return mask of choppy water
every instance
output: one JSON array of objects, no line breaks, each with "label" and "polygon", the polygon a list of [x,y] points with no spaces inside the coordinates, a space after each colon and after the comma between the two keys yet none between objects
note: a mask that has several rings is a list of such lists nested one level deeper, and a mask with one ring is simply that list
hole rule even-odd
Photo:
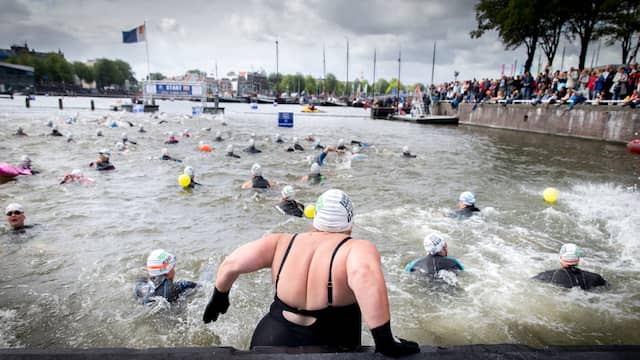
[{"label": "choppy water", "polygon": [[[0,162],[17,163],[25,152],[42,174],[0,184],[0,205],[18,201],[27,207],[27,223],[41,224],[25,235],[13,236],[0,232],[0,347],[156,347],[224,345],[247,349],[254,326],[268,308],[273,292],[266,270],[240,278],[232,290],[230,310],[215,323],[205,326],[200,319],[209,296],[214,272],[221,260],[239,245],[274,231],[300,232],[308,228],[309,220],[283,217],[273,208],[278,192],[257,195],[239,189],[254,161],[262,164],[266,178],[298,188],[297,199],[310,203],[323,191],[336,186],[350,193],[356,212],[354,236],[372,240],[380,249],[390,297],[394,333],[426,345],[490,343],[557,344],[640,344],[640,235],[639,195],[640,157],[627,154],[623,146],[565,138],[470,127],[433,127],[368,119],[363,109],[326,108],[327,113],[302,115],[299,106],[262,106],[255,112],[246,104],[226,104],[228,126],[222,127],[219,118],[185,118],[194,102],[160,102],[169,123],[160,125],[148,115],[88,111],[89,98],[66,98],[64,111],[56,110],[57,99],[40,97],[26,110],[23,98],[0,99]],[[161,246],[178,255],[177,278],[204,281],[207,289],[171,308],[144,309],[133,299],[133,283],[150,251]],[[313,133],[325,144],[335,144],[339,138],[363,140],[376,146],[367,150],[368,160],[338,163],[333,153],[323,170],[330,180],[315,188],[298,182],[308,169],[310,152],[286,154],[285,147],[263,140],[277,132],[289,139]],[[532,275],[557,266],[557,252],[563,242],[576,242],[583,250],[582,268],[603,274],[612,286],[606,291],[563,290],[529,280]],[[449,254],[459,259],[467,271],[446,281],[425,281],[402,271],[407,263],[423,254],[422,238],[432,228],[448,235]],[[467,190],[475,191],[483,215],[468,221],[457,221],[441,215],[455,207],[458,193]],[[167,131],[196,130],[210,126],[213,130],[168,147],[172,155],[185,161],[183,165],[157,160]],[[223,156],[225,146],[231,141],[239,152],[253,132],[263,153],[234,160]],[[57,185],[64,174],[77,167],[96,180],[96,187],[87,188]],[[97,173],[87,166],[104,146],[112,149],[115,172]],[[202,186],[191,193],[180,190],[176,180],[184,165],[192,165]],[[104,115],[143,124],[149,133],[139,135],[134,128],[98,126],[95,120]],[[73,132],[76,143],[44,136],[46,120],[56,121],[62,133]],[[276,112],[296,111],[294,129],[276,128]],[[541,193],[549,185],[560,190],[559,202],[552,208],[543,203]],[[138,144],[124,153],[115,152],[114,145],[124,131]],[[404,162],[398,155],[403,145],[409,145],[419,158]],[[201,139],[215,146],[213,153],[201,154],[196,148]],[[20,124],[30,136],[24,139],[10,136]],[[221,145],[213,143],[213,134],[219,128],[227,140]],[[78,122],[68,126],[63,119],[78,112]],[[113,100],[97,99],[96,106],[106,109]],[[363,327],[363,342],[373,344],[368,331]],[[106,134],[102,139],[94,136],[99,127]]]}]

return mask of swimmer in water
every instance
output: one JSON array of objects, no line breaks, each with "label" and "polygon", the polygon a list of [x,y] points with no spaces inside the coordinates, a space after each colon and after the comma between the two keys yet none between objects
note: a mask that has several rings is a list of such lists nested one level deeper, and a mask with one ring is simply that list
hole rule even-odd
[{"label": "swimmer in water", "polygon": [[52,120],[48,120],[46,124],[47,127],[53,127],[53,122]]},{"label": "swimmer in water", "polygon": [[300,151],[304,151],[304,148],[300,145],[297,137],[295,137],[292,139],[293,143],[290,147],[288,147],[286,151],[289,152],[293,152],[297,150]]},{"label": "swimmer in water", "polygon": [[133,145],[137,145],[137,142],[133,141],[128,139],[128,137],[127,133],[123,133],[122,136],[122,142],[125,146],[127,143],[127,142],[133,144]]},{"label": "swimmer in water", "polygon": [[174,302],[189,289],[194,289],[198,287],[198,283],[184,280],[174,282],[175,272],[176,257],[162,249],[158,249],[151,252],[147,259],[147,267],[148,277],[141,277],[136,280],[135,293],[138,300],[141,304],[150,304],[155,302],[155,297],[162,297],[171,303]]},{"label": "swimmer in water", "polygon": [[344,153],[347,149],[344,143],[344,139],[339,139],[337,146],[336,146],[335,150],[340,153]]},{"label": "swimmer in water", "polygon": [[52,136],[56,136],[60,137],[64,136],[63,134],[59,132],[57,126],[53,126],[52,131],[49,135]]},{"label": "swimmer in water", "polygon": [[311,142],[315,142],[316,140],[313,134],[310,134],[305,137],[305,140]]},{"label": "swimmer in water", "polygon": [[295,191],[293,187],[289,185],[286,185],[281,192],[281,198],[279,203],[275,205],[275,208],[285,215],[289,215],[298,217],[302,217],[304,213],[304,205],[296,201],[295,200]]},{"label": "swimmer in water", "polygon": [[96,136],[98,137],[102,137],[103,135],[102,131],[99,129],[96,131]]},{"label": "swimmer in water", "polygon": [[139,125],[139,127],[138,132],[141,133],[146,133],[146,131],[143,126],[144,125]]},{"label": "swimmer in water", "polygon": [[567,243],[562,246],[559,253],[560,261],[560,269],[556,269],[543,272],[533,277],[533,279],[554,284],[562,287],[569,288],[577,286],[584,290],[588,290],[600,286],[608,286],[607,282],[601,275],[587,271],[582,270],[577,267],[580,260],[580,253],[579,249],[575,244]]},{"label": "swimmer in water", "polygon": [[423,274],[427,274],[432,276],[436,276],[440,270],[459,271],[465,270],[456,258],[448,257],[447,244],[441,234],[436,232],[432,232],[425,237],[423,243],[425,249],[428,255],[425,257],[417,259],[408,264],[405,269],[408,272],[414,272]]},{"label": "swimmer in water", "polygon": [[247,148],[243,149],[244,152],[251,153],[261,153],[262,151],[256,148],[255,145],[255,141],[252,137],[249,141],[249,145]]},{"label": "swimmer in water", "polygon": [[307,182],[311,185],[315,185],[319,184],[323,181],[326,180],[326,177],[320,173],[320,165],[317,163],[313,163],[310,168],[310,172],[309,174],[302,177],[301,181]]},{"label": "swimmer in water", "polygon": [[28,136],[24,131],[22,127],[18,127],[15,134],[13,135],[18,136],[24,137]]},{"label": "swimmer in water", "polygon": [[33,176],[34,175],[40,173],[40,171],[34,170],[32,167],[32,162],[28,155],[23,155],[20,163],[18,166],[19,169],[25,170],[29,170]]},{"label": "swimmer in water", "polygon": [[115,145],[117,151],[123,152],[127,150],[127,148],[123,143],[119,142]]},{"label": "swimmer in water", "polygon": [[75,169],[70,173],[65,175],[60,183],[61,184],[78,184],[87,187],[92,186],[95,182],[94,180],[89,178],[85,177],[80,169]]},{"label": "swimmer in water", "polygon": [[236,158],[240,158],[240,156],[234,153],[234,148],[233,144],[229,144],[226,149],[226,153],[225,156]]},{"label": "swimmer in water", "polygon": [[187,138],[191,137],[190,132],[189,134],[189,129],[185,129],[182,134],[182,136]]},{"label": "swimmer in water", "polygon": [[368,157],[366,156],[368,155],[360,153],[360,147],[356,145],[355,144],[352,148],[352,152],[351,159],[354,160],[364,160]]},{"label": "swimmer in water", "polygon": [[25,225],[25,214],[23,206],[17,203],[12,203],[7,206],[5,210],[5,214],[7,217],[7,223],[10,231],[15,232],[22,232],[26,229],[32,228],[35,225]]},{"label": "swimmer in water", "polygon": [[475,213],[481,211],[475,205],[476,200],[475,196],[472,192],[466,191],[461,193],[459,197],[459,209],[449,215],[451,217],[461,219],[467,218],[471,217]]},{"label": "swimmer in water", "polygon": [[96,170],[100,171],[104,171],[115,170],[115,166],[113,165],[109,162],[110,156],[110,151],[106,149],[104,149],[99,152],[99,158],[96,162],[92,162],[88,165],[91,167],[96,166]]},{"label": "swimmer in water", "polygon": [[162,160],[174,161],[180,163],[182,163],[182,160],[177,159],[170,156],[167,148],[164,148],[160,151],[162,151],[162,154],[160,158]]},{"label": "swimmer in water", "polygon": [[262,167],[255,162],[251,168],[252,179],[244,183],[241,187],[243,189],[248,189],[252,188],[257,189],[267,189],[275,186],[275,184],[270,181],[266,179],[262,176]]},{"label": "swimmer in water", "polygon": [[73,139],[73,135],[74,134],[71,133],[67,134],[66,139],[66,140],[68,143],[75,142],[74,137]]},{"label": "swimmer in water", "polygon": [[201,186],[202,184],[199,183],[195,181],[195,173],[194,169],[190,166],[186,166],[183,172],[184,174],[189,176],[191,181],[190,182],[188,186],[188,188],[193,189],[197,185]]},{"label": "swimmer in water", "polygon": [[407,158],[416,158],[417,156],[418,155],[411,154],[410,150],[408,146],[404,146],[402,150],[402,157]]},{"label": "swimmer in water", "polygon": [[217,130],[215,134],[215,138],[213,139],[217,142],[221,142],[225,140],[222,138],[221,131],[219,130]]},{"label": "swimmer in water", "polygon": [[315,139],[314,146],[314,150],[324,150],[325,148],[325,146],[321,145],[320,141],[319,139]]},{"label": "swimmer in water", "polygon": [[316,157],[315,161],[318,165],[322,166],[326,157],[329,154],[327,153],[334,151],[335,153],[336,149],[335,148],[331,146],[328,146],[323,149],[323,151]]},{"label": "swimmer in water", "polygon": [[284,141],[281,136],[280,134],[276,134],[275,137],[275,143],[284,143]]},{"label": "swimmer in water", "polygon": [[177,144],[179,142],[175,136],[173,132],[169,132],[168,134],[169,136],[165,142],[165,144]]}]

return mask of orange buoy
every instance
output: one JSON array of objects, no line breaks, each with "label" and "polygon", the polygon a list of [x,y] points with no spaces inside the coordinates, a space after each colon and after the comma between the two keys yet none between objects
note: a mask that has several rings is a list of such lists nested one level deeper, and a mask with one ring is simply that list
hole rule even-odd
[{"label": "orange buoy", "polygon": [[200,145],[199,146],[199,150],[202,152],[211,152],[212,150],[211,146],[210,146],[206,144],[202,144]]}]

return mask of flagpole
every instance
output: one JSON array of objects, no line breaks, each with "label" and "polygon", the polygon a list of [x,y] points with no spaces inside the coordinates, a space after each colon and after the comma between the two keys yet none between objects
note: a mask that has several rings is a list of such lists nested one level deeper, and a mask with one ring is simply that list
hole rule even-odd
[{"label": "flagpole", "polygon": [[148,37],[148,31],[146,27],[146,20],[144,21],[145,37],[146,53],[147,59],[147,63],[148,73],[147,80],[151,81],[150,76],[150,67],[149,56]]}]

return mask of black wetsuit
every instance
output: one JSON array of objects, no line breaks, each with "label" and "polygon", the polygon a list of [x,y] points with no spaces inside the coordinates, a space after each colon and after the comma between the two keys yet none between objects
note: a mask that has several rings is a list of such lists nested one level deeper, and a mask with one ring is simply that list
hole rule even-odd
[{"label": "black wetsuit", "polygon": [[418,259],[409,264],[406,269],[409,272],[416,272],[425,273],[431,275],[435,275],[441,270],[463,270],[462,266],[456,259],[445,256],[435,255],[429,255],[423,258]]},{"label": "black wetsuit", "polygon": [[169,302],[174,302],[185,290],[197,287],[197,283],[184,280],[174,282],[168,279],[163,275],[148,279],[150,278],[140,278],[136,280],[135,294],[136,296],[142,304],[146,304],[155,302],[154,297],[164,297]]},{"label": "black wetsuit", "polygon": [[50,135],[51,136],[62,136],[64,135],[57,130],[53,130]]},{"label": "black wetsuit", "polygon": [[607,282],[598,274],[582,270],[574,266],[569,266],[569,267],[546,271],[534,276],[533,279],[551,283],[557,285],[567,288],[571,288],[575,286],[578,286],[585,290],[587,290],[597,286],[606,286]]},{"label": "black wetsuit", "polygon": [[245,152],[252,153],[261,153],[262,151],[256,148],[254,147],[256,146],[251,146],[242,150]]},{"label": "black wetsuit", "polygon": [[451,214],[451,217],[462,219],[463,218],[467,218],[472,216],[475,212],[479,212],[481,210],[474,206],[476,205],[471,205],[469,206],[465,206],[464,208],[456,210],[455,212]]},{"label": "black wetsuit", "polygon": [[319,144],[318,144],[313,148],[316,150],[324,150],[325,147],[323,145]]},{"label": "black wetsuit", "polygon": [[177,159],[170,157],[172,156],[166,155],[162,155],[160,159],[163,160],[171,160],[177,162],[182,162],[182,160]]},{"label": "black wetsuit", "polygon": [[269,183],[266,179],[261,176],[254,176],[251,180],[252,182],[252,186],[253,188],[264,189],[270,188],[270,184]]},{"label": "black wetsuit", "polygon": [[304,212],[304,205],[294,200],[284,200],[274,206],[284,214],[298,217],[302,217]]},{"label": "black wetsuit", "polygon": [[405,158],[414,158],[418,157],[416,155],[412,154],[409,152],[403,152],[402,156]]},{"label": "black wetsuit", "polygon": [[214,141],[219,142],[221,142],[225,140],[221,137],[215,137]]},{"label": "black wetsuit", "polygon": [[96,170],[100,171],[115,170],[115,166],[112,164],[107,160],[108,161],[104,161],[96,163]]},{"label": "black wetsuit", "polygon": [[285,142],[281,139],[278,139],[274,142],[279,143],[283,143]]},{"label": "black wetsuit", "polygon": [[168,144],[176,144],[180,142],[178,140],[174,138],[172,140],[171,138],[167,140],[163,143]]},{"label": "black wetsuit", "polygon": [[293,152],[296,150],[292,147],[288,147],[286,150],[286,152]]},{"label": "black wetsuit", "polygon": [[236,158],[240,158],[240,156],[232,152],[228,152],[227,151],[226,156]]},{"label": "black wetsuit", "polygon": [[299,144],[294,144],[293,146],[295,150],[302,151],[304,151],[304,148]]},{"label": "black wetsuit", "polygon": [[[278,298],[277,291],[280,274],[297,235],[296,233],[292,238],[282,260],[276,279],[275,289],[276,293],[268,314],[264,316],[257,326],[253,334],[250,347],[263,346],[327,346],[344,351],[352,350],[361,346],[361,313],[358,303],[342,306],[332,306],[333,295],[332,272],[333,261],[337,252],[342,245],[352,237],[347,237],[340,242],[333,251],[329,268],[327,291],[327,307],[319,310],[309,310],[299,309],[288,305]],[[313,317],[317,320],[308,326],[298,325],[290,322],[283,317],[283,310],[300,315]]]},{"label": "black wetsuit", "polygon": [[308,183],[312,185],[319,184],[325,179],[325,177],[319,173],[315,173],[317,174],[309,174],[308,177]]}]

